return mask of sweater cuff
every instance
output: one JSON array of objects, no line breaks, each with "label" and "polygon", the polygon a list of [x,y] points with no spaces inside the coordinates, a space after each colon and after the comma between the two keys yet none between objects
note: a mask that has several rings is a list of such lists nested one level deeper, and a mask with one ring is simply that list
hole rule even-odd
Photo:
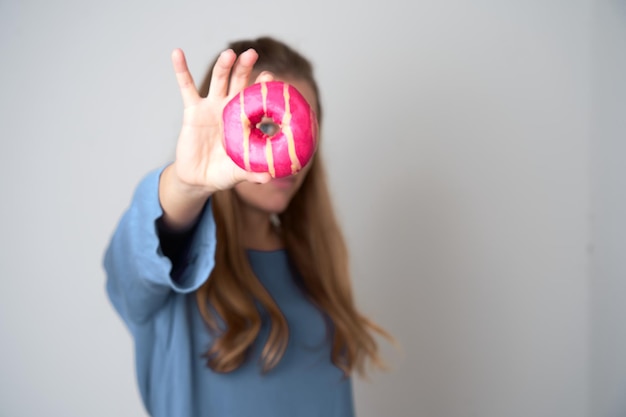
[{"label": "sweater cuff", "polygon": [[159,264],[166,263],[169,274],[156,274],[146,278],[154,284],[159,285],[168,285],[174,292],[185,293],[193,292],[207,280],[215,264],[216,228],[211,206],[211,199],[205,206],[199,219],[188,251],[175,275],[172,275],[172,264],[169,258],[163,254],[159,238],[158,221],[164,215],[159,199],[159,180],[165,166],[149,173],[139,185],[135,194],[133,206],[136,212],[133,217],[144,220],[139,222],[147,227],[143,245],[146,245],[144,253],[156,253],[156,257],[151,259]]}]

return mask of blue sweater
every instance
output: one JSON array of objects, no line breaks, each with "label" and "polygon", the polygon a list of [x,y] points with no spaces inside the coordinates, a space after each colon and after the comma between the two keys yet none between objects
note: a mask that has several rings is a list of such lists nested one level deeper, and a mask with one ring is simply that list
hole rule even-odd
[{"label": "blue sweater", "polygon": [[107,292],[113,305],[131,332],[135,343],[136,373],[143,402],[150,415],[157,417],[348,417],[354,416],[351,383],[331,362],[331,340],[324,316],[307,298],[298,285],[285,251],[247,251],[250,263],[256,275],[275,300],[288,321],[290,333],[288,347],[280,363],[269,373],[261,374],[258,358],[268,333],[268,323],[264,322],[260,335],[252,348],[249,360],[233,372],[222,374],[211,371],[202,356],[211,345],[211,338],[199,313],[194,293],[207,279],[214,265],[215,225],[209,203],[201,217],[185,257],[182,270],[172,278],[172,262],[162,251],[156,224],[162,213],[158,198],[158,183],[161,169],[149,174],[139,185],[129,208],[120,221],[105,255],[104,264],[107,275]]}]

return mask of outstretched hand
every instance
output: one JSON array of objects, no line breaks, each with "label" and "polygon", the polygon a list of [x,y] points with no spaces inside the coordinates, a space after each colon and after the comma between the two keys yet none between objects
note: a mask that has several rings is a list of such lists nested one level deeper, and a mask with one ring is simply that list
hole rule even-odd
[{"label": "outstretched hand", "polygon": [[[213,69],[209,92],[206,98],[200,97],[188,68],[183,50],[177,49],[172,52],[172,60],[184,107],[183,121],[176,149],[176,159],[172,167],[179,181],[192,189],[208,194],[232,187],[240,181],[249,181],[259,183],[268,182],[271,178],[270,173],[253,173],[245,171],[235,164],[226,153],[224,143],[222,113],[225,106],[231,98],[248,85],[253,67],[258,57],[257,53],[251,49],[244,52],[239,57],[230,49],[221,53]],[[268,73],[261,73],[255,81],[270,81],[273,77]]]}]

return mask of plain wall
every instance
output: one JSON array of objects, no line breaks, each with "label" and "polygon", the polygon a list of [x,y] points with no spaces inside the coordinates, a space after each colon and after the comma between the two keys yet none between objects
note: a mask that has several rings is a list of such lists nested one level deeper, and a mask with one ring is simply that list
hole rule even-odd
[{"label": "plain wall", "polygon": [[[589,155],[592,108],[592,29],[603,25],[602,13],[593,24],[591,0],[526,0],[465,2],[460,0],[391,1],[368,3],[323,0],[299,4],[284,0],[212,2],[172,1],[4,1],[0,2],[0,174],[2,201],[0,324],[0,416],[144,416],[135,381],[131,338],[106,298],[101,260],[106,244],[140,177],[171,159],[183,110],[169,58],[172,48],[183,47],[197,82],[213,57],[231,39],[269,33],[287,41],[314,60],[325,106],[324,149],[333,193],[352,253],[355,292],[361,309],[393,333],[402,346],[402,353],[382,344],[393,371],[356,382],[355,396],[359,416],[490,417],[587,417],[590,406],[589,287],[590,190]],[[607,342],[613,312],[602,315]],[[617,272],[618,257],[607,266]]]},{"label": "plain wall", "polygon": [[626,313],[626,91],[626,1],[602,0],[595,3],[594,12],[593,63],[594,97],[592,133],[590,141],[592,168],[592,224],[593,238],[591,310],[591,348],[591,401],[593,417],[617,417],[626,415],[626,327],[624,319]]}]

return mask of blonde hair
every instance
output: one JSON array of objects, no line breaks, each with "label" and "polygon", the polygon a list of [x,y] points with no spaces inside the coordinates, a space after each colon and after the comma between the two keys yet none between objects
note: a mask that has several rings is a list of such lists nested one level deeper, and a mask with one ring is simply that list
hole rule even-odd
[{"label": "blonde hair", "polygon": [[[312,302],[324,312],[332,325],[332,362],[348,376],[354,370],[363,375],[367,358],[375,365],[382,366],[373,332],[389,337],[387,333],[357,311],[351,289],[348,253],[344,238],[334,212],[319,150],[311,162],[309,171],[300,188],[285,211],[279,214],[281,236],[288,254],[302,280],[302,284]],[[287,322],[280,309],[253,272],[241,241],[240,201],[233,190],[216,192],[212,197],[212,206],[217,228],[217,244],[215,258],[215,267],[206,283],[196,292],[200,312],[209,329],[215,336],[214,343],[206,354],[207,366],[217,372],[229,372],[238,368],[244,361],[261,328],[261,317],[255,302],[267,312],[270,322],[270,333],[261,354],[262,371],[267,372],[277,365],[287,348],[289,330]],[[260,55],[254,70],[270,70],[277,75],[294,77],[309,82],[317,95],[318,91],[309,61],[283,43],[267,37],[251,41],[236,42],[228,46],[238,54],[252,47]],[[207,95],[211,73],[209,72],[199,92],[203,95]],[[321,107],[318,103],[318,115],[321,116]]]}]

